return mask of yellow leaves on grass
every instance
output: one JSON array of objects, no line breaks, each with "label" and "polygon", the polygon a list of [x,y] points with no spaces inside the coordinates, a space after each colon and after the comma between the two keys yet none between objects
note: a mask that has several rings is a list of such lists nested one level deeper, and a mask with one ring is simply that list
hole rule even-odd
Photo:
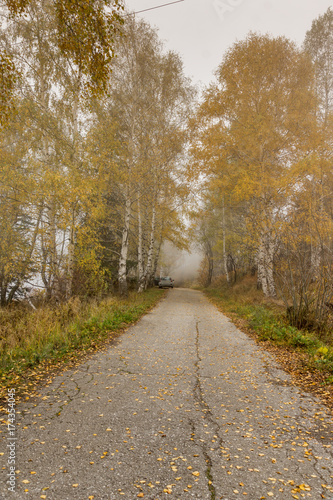
[{"label": "yellow leaves on grass", "polygon": [[316,352],[318,356],[320,356],[324,357],[328,354],[329,350],[327,347],[323,346],[318,349],[317,350]]}]

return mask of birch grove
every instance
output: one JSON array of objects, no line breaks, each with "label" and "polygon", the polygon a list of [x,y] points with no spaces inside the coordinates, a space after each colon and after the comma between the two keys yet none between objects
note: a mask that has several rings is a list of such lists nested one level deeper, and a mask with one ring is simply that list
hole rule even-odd
[{"label": "birch grove", "polygon": [[[7,106],[15,100],[15,112],[4,110],[2,114],[4,127],[0,132],[1,149],[0,194],[1,199],[0,290],[2,307],[21,299],[27,300],[33,307],[32,296],[56,303],[78,295],[85,298],[98,296],[117,291],[126,296],[129,285],[141,292],[152,284],[162,242],[170,237],[181,247],[185,237],[176,235],[184,230],[179,208],[185,205],[187,193],[184,154],[188,136],[187,121],[192,109],[194,90],[184,75],[180,58],[177,54],[165,52],[156,32],[146,23],[136,21],[134,16],[119,18],[120,2],[98,2],[92,6],[97,16],[89,18],[94,12],[85,12],[88,4],[79,2],[79,10],[71,11],[64,27],[61,22],[66,2],[55,3],[45,0],[17,4],[17,9],[24,8],[24,15],[10,16],[4,7],[5,19],[0,36],[1,50],[6,55],[7,67],[3,66],[3,79],[6,73]],[[77,37],[67,36],[68,22]],[[97,44],[104,59],[99,60],[95,50]],[[80,26],[80,15],[86,19],[86,26]],[[104,9],[106,5],[115,7],[113,13]],[[99,25],[99,34],[93,31]],[[115,51],[118,57],[112,61]]]}]

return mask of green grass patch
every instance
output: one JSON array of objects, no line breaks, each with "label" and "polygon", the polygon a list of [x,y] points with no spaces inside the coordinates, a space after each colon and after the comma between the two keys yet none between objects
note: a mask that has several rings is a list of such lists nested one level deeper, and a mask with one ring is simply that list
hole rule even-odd
[{"label": "green grass patch", "polygon": [[74,299],[63,305],[56,307],[46,306],[34,311],[19,307],[0,310],[0,375],[2,388],[13,384],[18,386],[21,380],[32,370],[36,370],[41,364],[65,362],[74,358],[78,353],[96,348],[116,332],[135,322],[152,307],[165,295],[165,291],[157,289],[151,289],[141,294],[131,293],[127,299],[110,297],[98,302],[81,303],[79,299]]},{"label": "green grass patch", "polygon": [[333,362],[333,350],[332,346],[327,344],[317,337],[314,333],[298,329],[288,324],[283,307],[278,306],[274,303],[266,304],[261,293],[254,289],[251,290],[245,286],[231,288],[226,286],[219,288],[209,288],[203,290],[207,297],[220,308],[223,312],[232,317],[242,318],[245,322],[246,326],[256,333],[261,341],[270,341],[276,344],[306,353],[308,358],[308,369],[318,369],[328,373],[327,383],[333,383]]}]

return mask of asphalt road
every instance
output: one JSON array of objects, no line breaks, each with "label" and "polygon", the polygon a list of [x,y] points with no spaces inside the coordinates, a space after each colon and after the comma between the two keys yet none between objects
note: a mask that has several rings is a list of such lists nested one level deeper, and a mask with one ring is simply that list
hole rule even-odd
[{"label": "asphalt road", "polygon": [[7,429],[3,429],[1,456],[5,468],[1,470],[1,498],[73,500],[98,499],[218,499],[289,499],[294,498],[333,499],[332,419],[319,402],[291,385],[287,374],[281,370],[272,356],[256,346],[254,342],[241,332],[199,292],[185,289],[169,290],[166,299],[104,351],[97,354],[74,370],[65,372],[43,389],[39,399],[18,404],[15,450],[16,470],[16,494],[7,490],[8,458],[10,451]]}]

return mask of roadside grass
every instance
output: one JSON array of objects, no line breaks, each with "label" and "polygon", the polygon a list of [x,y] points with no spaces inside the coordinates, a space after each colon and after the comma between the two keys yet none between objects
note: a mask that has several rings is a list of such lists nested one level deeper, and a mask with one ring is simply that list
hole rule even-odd
[{"label": "roadside grass", "polygon": [[284,306],[276,301],[268,301],[261,292],[257,290],[253,279],[247,278],[231,287],[226,284],[220,285],[216,288],[207,288],[203,290],[207,297],[223,312],[232,319],[241,319],[241,326],[255,333],[259,341],[272,343],[277,347],[287,348],[292,353],[303,353],[302,361],[304,369],[313,372],[317,370],[323,373],[325,384],[333,384],[333,345],[327,341],[320,339],[316,333],[298,329],[288,324]]},{"label": "roadside grass", "polygon": [[165,291],[153,288],[141,294],[131,292],[126,300],[115,297],[110,297],[100,301],[82,302],[78,299],[71,300],[67,303],[57,307],[45,306],[34,311],[19,306],[0,310],[0,375],[1,383],[0,398],[4,396],[7,387],[18,387],[30,378],[37,378],[51,372],[54,367],[60,367],[70,361],[74,361],[82,354],[96,350],[106,341],[113,338],[127,326],[135,322],[150,309],[165,295]]}]

